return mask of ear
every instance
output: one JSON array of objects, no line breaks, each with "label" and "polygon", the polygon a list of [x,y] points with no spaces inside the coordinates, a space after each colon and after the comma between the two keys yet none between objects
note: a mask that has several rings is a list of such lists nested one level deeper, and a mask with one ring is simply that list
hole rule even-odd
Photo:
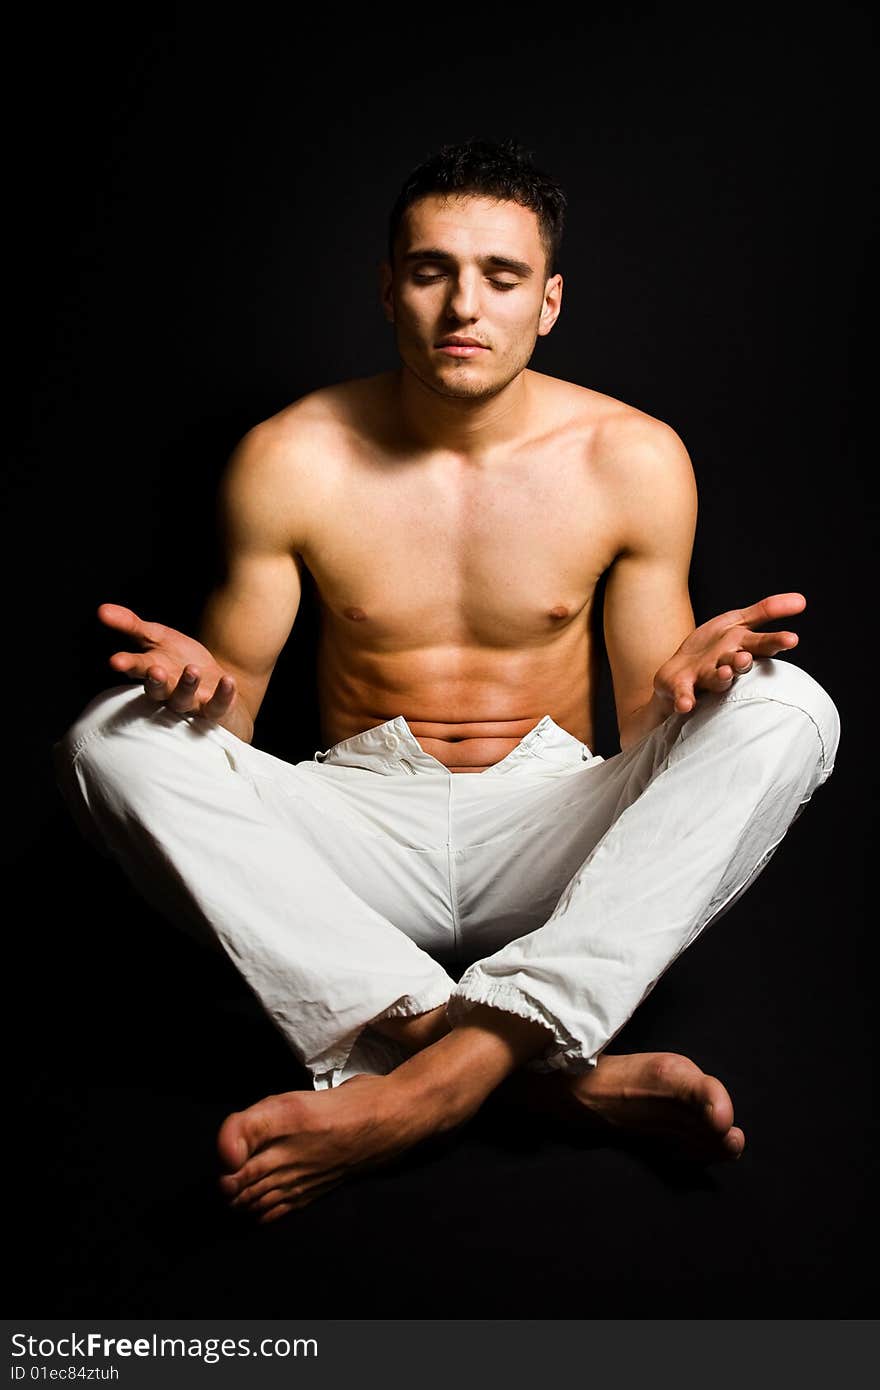
[{"label": "ear", "polygon": [[561,309],[563,278],[559,273],[549,279],[545,288],[545,294],[539,321],[538,336],[544,336],[550,332],[558,317]]}]

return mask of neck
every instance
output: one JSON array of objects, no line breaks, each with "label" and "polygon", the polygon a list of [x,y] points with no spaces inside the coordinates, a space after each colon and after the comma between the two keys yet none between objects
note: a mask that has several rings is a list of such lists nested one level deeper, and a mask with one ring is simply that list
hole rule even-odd
[{"label": "neck", "polygon": [[407,367],[403,365],[392,377],[400,421],[407,436],[416,446],[429,450],[447,450],[465,457],[476,457],[521,439],[534,409],[528,371],[523,370],[495,394],[476,397],[444,395],[428,386]]}]

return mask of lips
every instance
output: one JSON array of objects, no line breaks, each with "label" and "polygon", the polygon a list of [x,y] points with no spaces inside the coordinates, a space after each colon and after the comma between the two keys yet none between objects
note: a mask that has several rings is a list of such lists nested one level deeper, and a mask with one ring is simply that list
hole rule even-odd
[{"label": "lips", "polygon": [[447,356],[462,359],[472,359],[488,349],[481,344],[466,340],[464,341],[447,340],[438,344],[438,350]]},{"label": "lips", "polygon": [[439,348],[452,347],[476,347],[483,348],[486,346],[474,340],[465,338],[453,337],[449,339],[443,340],[437,345]]}]

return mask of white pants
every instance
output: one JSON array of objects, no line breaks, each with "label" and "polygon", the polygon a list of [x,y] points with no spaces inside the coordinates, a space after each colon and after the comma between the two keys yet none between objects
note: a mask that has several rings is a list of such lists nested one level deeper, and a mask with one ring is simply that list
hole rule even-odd
[{"label": "white pants", "polygon": [[[362,1072],[387,1073],[407,1057],[401,1046],[368,1027],[380,1018],[415,1015],[443,1004],[453,1025],[478,1001],[539,1022],[551,1029],[554,1041],[528,1065],[535,1070],[586,1071],[685,948],[745,890],[765,865],[801,809],[833,770],[841,724],[834,704],[814,678],[785,660],[762,658],[723,695],[702,694],[691,714],[674,715],[625,752],[603,760],[545,715],[506,757],[483,773],[453,774],[421,748],[402,715],[292,765],[201,719],[176,714],[150,700],[136,684],[99,693],[54,749],[59,786],[84,836],[118,861],[141,894],[174,921],[215,935],[320,1089]],[[443,964],[468,964],[457,986]]]}]

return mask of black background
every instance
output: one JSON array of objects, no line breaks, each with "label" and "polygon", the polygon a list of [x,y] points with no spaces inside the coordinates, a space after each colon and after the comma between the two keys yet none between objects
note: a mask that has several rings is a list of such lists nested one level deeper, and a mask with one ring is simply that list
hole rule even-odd
[{"label": "black background", "polygon": [[[867,90],[873,41],[867,6],[826,11],[673,6],[582,7],[573,21],[539,9],[364,10],[349,17],[254,5],[225,13],[200,5],[139,12],[41,12],[8,32],[13,136],[6,171],[13,239],[6,270],[16,388],[8,414],[15,445],[6,475],[7,919],[16,1080],[12,1137],[21,1308],[33,1314],[343,1316],[856,1316],[869,1311],[856,1267],[869,1247],[873,1153],[871,924],[865,919],[862,765],[873,688],[864,665],[869,446],[861,338],[872,202]],[[692,453],[701,503],[691,587],[697,619],[791,588],[808,597],[794,658],[826,686],[842,713],[837,769],[749,893],[674,966],[613,1046],[684,1051],[730,1088],[749,1148],[731,1168],[684,1174],[626,1149],[578,1143],[485,1113],[458,1139],[344,1187],[279,1225],[255,1231],[230,1220],[213,1197],[213,1135],[226,1112],[301,1082],[284,1047],[225,963],[208,959],[140,902],[115,868],[81,843],[53,788],[49,750],[93,693],[120,680],[105,664],[116,645],[94,616],[105,600],[192,631],[213,576],[215,483],[234,444],[249,427],[311,389],[396,366],[393,336],[378,303],[378,272],[389,208],[408,170],[447,140],[514,134],[569,194],[562,317],[531,359],[534,369],[600,389],[671,423]],[[307,599],[264,702],[254,742],[285,758],[309,757],[319,744],[313,686],[314,608]],[[605,686],[596,751],[616,752]]]}]

